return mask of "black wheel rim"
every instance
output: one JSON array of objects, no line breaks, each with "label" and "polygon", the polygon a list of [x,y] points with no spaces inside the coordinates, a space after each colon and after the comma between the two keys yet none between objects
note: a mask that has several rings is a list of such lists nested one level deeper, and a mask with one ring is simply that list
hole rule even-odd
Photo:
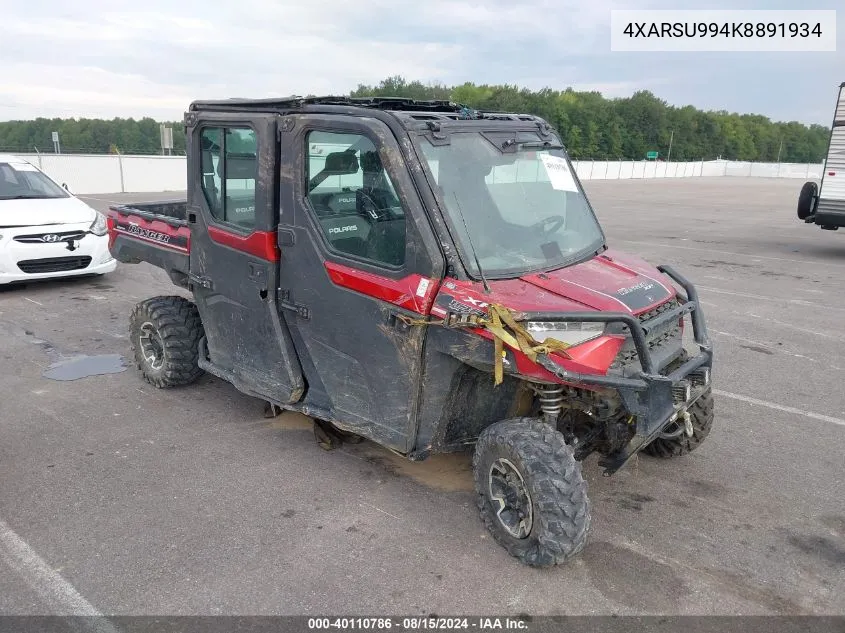
[{"label": "black wheel rim", "polygon": [[489,490],[489,496],[496,509],[496,516],[503,528],[512,536],[519,539],[527,538],[533,527],[533,506],[531,497],[522,475],[512,462],[504,458],[498,458],[490,467],[488,484]]},{"label": "black wheel rim", "polygon": [[139,344],[143,357],[152,370],[156,370],[160,369],[164,362],[164,346],[160,335],[151,322],[146,322],[140,327]]}]

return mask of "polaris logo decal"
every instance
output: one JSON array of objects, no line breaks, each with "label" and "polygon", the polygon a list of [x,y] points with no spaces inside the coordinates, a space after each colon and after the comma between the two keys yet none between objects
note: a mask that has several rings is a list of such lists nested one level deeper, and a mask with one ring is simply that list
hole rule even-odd
[{"label": "polaris logo decal", "polygon": [[358,229],[357,225],[350,225],[342,227],[337,227],[329,228],[328,231],[331,234],[338,234],[348,232],[357,231]]}]

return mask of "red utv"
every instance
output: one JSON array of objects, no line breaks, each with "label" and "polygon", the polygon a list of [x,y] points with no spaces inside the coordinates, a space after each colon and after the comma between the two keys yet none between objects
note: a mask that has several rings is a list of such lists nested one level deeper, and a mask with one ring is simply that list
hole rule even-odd
[{"label": "red utv", "polygon": [[[161,267],[193,297],[163,296],[141,301],[131,314],[131,341],[142,376],[156,387],[184,386],[208,371],[278,410],[303,411],[328,434],[362,436],[416,461],[438,452],[472,450],[478,503],[484,524],[509,553],[528,565],[545,566],[565,562],[583,549],[590,524],[590,507],[580,461],[595,452],[608,476],[641,451],[657,457],[677,457],[695,449],[707,437],[714,417],[710,378],[712,351],[695,288],[676,271],[611,250],[557,133],[541,118],[527,114],[481,113],[451,102],[327,97],[193,102],[186,114],[188,200],[112,207],[108,217],[111,252],[122,262],[145,261]],[[693,342],[683,342],[690,322]]]}]

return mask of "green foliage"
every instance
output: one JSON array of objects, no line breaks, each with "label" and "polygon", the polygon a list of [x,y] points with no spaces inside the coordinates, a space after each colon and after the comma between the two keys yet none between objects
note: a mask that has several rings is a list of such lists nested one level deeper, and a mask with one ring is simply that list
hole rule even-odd
[{"label": "green foliage", "polygon": [[[404,96],[419,99],[449,99],[483,111],[506,111],[536,114],[545,118],[559,131],[573,158],[605,160],[644,159],[647,151],[656,151],[666,160],[671,138],[671,160],[727,159],[772,162],[779,158],[784,162],[820,162],[825,158],[830,130],[822,125],[806,125],[796,122],[774,122],[760,115],[698,110],[691,106],[671,106],[648,91],[639,91],[627,98],[607,99],[597,92],[577,92],[571,89],[533,91],[513,85],[479,85],[468,82],[460,85],[425,84],[394,75],[374,86],[360,85],[349,94],[354,97],[381,96]],[[101,120],[93,119],[38,119],[30,121],[0,122],[0,151],[25,152],[53,152],[51,132],[58,131],[63,152],[160,154],[159,123],[150,118]],[[185,136],[181,122],[172,123],[175,154],[185,154]]]},{"label": "green foliage", "polygon": [[826,154],[830,130],[822,125],[806,125],[796,122],[774,122],[760,115],[731,113],[724,111],[702,111],[690,106],[671,106],[648,91],[639,91],[627,98],[606,99],[599,92],[576,92],[570,88],[560,91],[547,88],[535,92],[515,86],[466,83],[449,88],[441,84],[427,85],[395,75],[374,86],[359,85],[351,94],[356,97],[383,96],[405,96],[421,99],[448,99],[484,111],[506,111],[536,114],[548,120],[560,133],[573,158],[605,160],[644,159],[648,151],[658,151],[662,159],[666,160],[671,139],[671,160],[708,160],[718,158],[747,161],[773,162],[779,159],[783,162],[821,162]]},{"label": "green foliage", "polygon": [[[40,118],[29,121],[18,121],[0,122],[0,151],[19,152],[53,152],[52,131],[58,132],[62,152],[106,154],[118,152],[128,154],[161,154],[159,122],[146,117],[139,120],[116,118],[111,120],[91,119],[52,119]],[[185,138],[182,122],[168,122],[173,129],[173,154],[185,154]]]}]

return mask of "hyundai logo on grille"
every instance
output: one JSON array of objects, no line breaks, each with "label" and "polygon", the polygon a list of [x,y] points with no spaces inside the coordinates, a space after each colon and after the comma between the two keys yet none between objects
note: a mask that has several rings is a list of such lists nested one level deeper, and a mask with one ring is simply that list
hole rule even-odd
[{"label": "hyundai logo on grille", "polygon": [[57,242],[61,240],[60,236],[56,234],[45,234],[42,238],[43,242],[53,243]]}]

